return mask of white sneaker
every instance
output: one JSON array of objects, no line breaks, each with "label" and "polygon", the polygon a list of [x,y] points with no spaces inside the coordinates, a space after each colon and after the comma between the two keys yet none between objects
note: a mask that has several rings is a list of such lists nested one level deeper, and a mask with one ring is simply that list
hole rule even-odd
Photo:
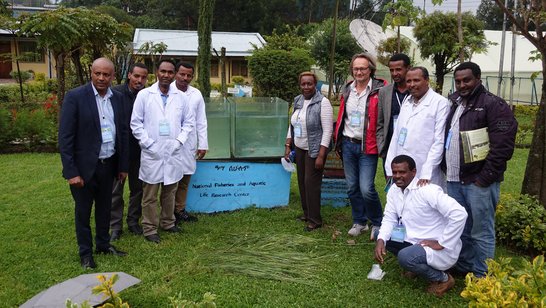
[{"label": "white sneaker", "polygon": [[370,228],[367,225],[353,224],[352,228],[348,231],[348,234],[355,237],[360,235],[362,231],[366,231]]},{"label": "white sneaker", "polygon": [[379,232],[380,227],[378,226],[372,226],[371,230],[370,239],[372,241],[376,240],[375,239],[375,234]]}]

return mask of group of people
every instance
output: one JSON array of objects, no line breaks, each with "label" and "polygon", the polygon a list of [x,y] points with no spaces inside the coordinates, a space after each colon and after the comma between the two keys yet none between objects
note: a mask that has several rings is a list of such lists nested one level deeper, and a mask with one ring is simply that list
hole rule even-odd
[{"label": "group of people", "polygon": [[[483,277],[487,272],[486,260],[494,257],[495,247],[494,217],[504,173],[514,150],[517,122],[510,108],[503,99],[488,92],[482,84],[480,67],[474,62],[464,62],[455,68],[454,77],[456,92],[446,98],[429,87],[429,71],[423,67],[412,67],[410,59],[406,54],[394,54],[388,64],[393,84],[375,77],[376,59],[368,53],[358,53],[351,59],[349,71],[353,79],[343,88],[337,121],[332,126],[332,109],[328,101],[316,89],[317,77],[306,71],[299,76],[299,83],[302,94],[296,97],[286,141],[285,159],[290,159],[290,154],[295,147],[298,182],[303,213],[298,219],[306,222],[305,231],[311,231],[321,227],[323,223],[320,213],[320,189],[325,161],[333,132],[333,148],[342,160],[352,212],[353,225],[348,231],[349,236],[359,236],[362,232],[370,230],[370,240],[376,240],[375,259],[382,264],[385,251],[395,253],[407,277],[422,276],[431,282],[426,291],[441,297],[455,284],[451,273],[472,273],[477,277]],[[376,189],[375,179],[379,156],[382,158],[386,181],[387,201],[384,212]]]},{"label": "group of people", "polygon": [[[207,136],[207,123],[204,100],[199,90],[190,85],[194,75],[193,64],[183,62],[176,64],[169,60],[161,60],[156,72],[157,82],[145,89],[149,70],[143,63],[135,63],[130,67],[126,83],[110,88],[114,75],[114,65],[109,59],[99,58],[94,61],[91,68],[91,82],[67,92],[62,107],[59,128],[59,146],[63,168],[63,177],[67,179],[75,204],[75,226],[81,266],[85,269],[97,267],[93,257],[93,244],[90,220],[93,203],[95,204],[95,253],[122,256],[127,254],[110,243],[120,238],[123,232],[123,194],[125,179],[129,180],[129,203],[126,222],[131,233],[144,236],[146,240],[156,243],[160,243],[159,228],[166,232],[176,233],[182,231],[177,225],[182,221],[196,221],[197,217],[189,214],[185,209],[188,186],[191,175],[196,171],[196,160],[204,157],[208,149]],[[159,217],[157,211],[158,205],[162,208]]]},{"label": "group of people", "polygon": [[[303,215],[296,217],[305,223],[304,231],[312,231],[323,226],[320,210],[323,172],[332,137],[335,151],[342,160],[352,211],[352,225],[348,232],[349,236],[357,236],[370,229],[370,239],[376,241],[375,259],[382,264],[386,250],[395,253],[408,278],[419,275],[431,281],[427,292],[440,296],[454,286],[454,280],[447,270],[483,276],[487,273],[486,260],[494,257],[495,247],[494,217],[503,175],[514,148],[517,123],[510,108],[503,99],[488,92],[482,84],[480,67],[472,62],[461,63],[454,71],[456,92],[446,98],[430,89],[428,70],[423,67],[412,67],[408,55],[398,54],[391,57],[388,64],[393,83],[376,78],[376,59],[366,52],[353,55],[349,70],[353,80],[343,87],[338,117],[334,126],[332,105],[317,89],[317,76],[309,71],[299,74],[300,95],[295,98],[286,140],[285,159],[291,159],[294,152]],[[64,176],[67,180],[75,203],[75,225],[81,265],[84,269],[95,268],[90,220],[93,202],[95,206],[95,252],[123,256],[127,254],[110,243],[122,237],[124,181],[128,177],[130,193],[127,220],[128,230],[154,243],[161,241],[158,229],[174,233],[180,232],[179,222],[198,220],[184,209],[189,181],[196,168],[196,160],[204,157],[207,151],[207,123],[204,101],[200,91],[190,85],[195,70],[190,63],[174,63],[168,60],[160,61],[156,74],[157,82],[145,89],[149,69],[139,62],[131,66],[125,84],[111,88],[114,72],[114,64],[104,57],[92,62],[91,82],[68,92],[62,106],[59,130],[59,144]],[[387,201],[384,212],[375,185],[378,157],[382,158],[386,179]]]}]

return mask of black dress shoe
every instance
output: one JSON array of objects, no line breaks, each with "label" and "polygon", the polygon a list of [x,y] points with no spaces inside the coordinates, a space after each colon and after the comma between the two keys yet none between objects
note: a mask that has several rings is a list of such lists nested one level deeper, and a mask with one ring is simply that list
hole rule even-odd
[{"label": "black dress shoe", "polygon": [[132,233],[136,235],[141,235],[143,234],[143,230],[141,226],[137,224],[138,225],[132,225],[128,226],[128,230]]},{"label": "black dress shoe", "polygon": [[114,247],[112,245],[106,249],[98,249],[97,248],[96,253],[101,254],[109,254],[122,257],[127,255],[127,253],[119,250]]},{"label": "black dress shoe", "polygon": [[111,235],[111,237],[110,241],[115,241],[119,239],[120,239],[122,232],[122,230],[112,230]]},{"label": "black dress shoe", "polygon": [[198,218],[196,216],[189,214],[185,209],[184,211],[180,212],[179,213],[175,212],[176,223],[174,224],[178,225],[181,221],[188,222],[194,222],[198,221]]},{"label": "black dress shoe", "polygon": [[182,231],[180,228],[175,225],[174,226],[168,229],[165,229],[164,231],[172,233],[178,233]]},{"label": "black dress shoe", "polygon": [[153,242],[159,244],[160,242],[160,238],[158,234],[153,234],[151,235],[145,236],[145,239],[148,241]]},{"label": "black dress shoe", "polygon": [[304,231],[309,232],[310,232],[317,229],[322,227],[322,224],[308,224],[304,229]]},{"label": "black dress shoe", "polygon": [[83,256],[79,259],[81,260],[81,265],[84,270],[97,268],[96,267],[96,265],[92,256]]}]

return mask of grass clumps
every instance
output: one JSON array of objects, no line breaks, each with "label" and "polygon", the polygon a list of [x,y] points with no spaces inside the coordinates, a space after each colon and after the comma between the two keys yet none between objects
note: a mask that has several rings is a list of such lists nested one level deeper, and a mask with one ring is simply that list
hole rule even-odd
[{"label": "grass clumps", "polygon": [[201,260],[203,265],[213,270],[218,270],[228,273],[247,276],[262,279],[291,282],[308,285],[316,285],[320,280],[318,273],[320,262],[329,256],[319,247],[325,241],[295,234],[251,235],[247,234],[229,235],[226,240],[230,245],[226,248],[213,251]]}]

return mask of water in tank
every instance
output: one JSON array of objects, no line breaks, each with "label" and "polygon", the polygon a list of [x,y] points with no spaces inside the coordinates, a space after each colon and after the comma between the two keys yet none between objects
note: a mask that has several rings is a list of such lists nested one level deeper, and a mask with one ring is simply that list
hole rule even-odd
[{"label": "water in tank", "polygon": [[235,158],[254,158],[279,157],[284,155],[284,147],[288,125],[288,102],[278,98],[250,97],[246,97],[234,98],[230,97],[232,111],[232,153]]},{"label": "water in tank", "polygon": [[205,102],[208,128],[208,141],[209,149],[204,159],[227,159],[231,157],[230,148],[231,133],[230,116],[230,103],[222,98],[205,98]]}]

